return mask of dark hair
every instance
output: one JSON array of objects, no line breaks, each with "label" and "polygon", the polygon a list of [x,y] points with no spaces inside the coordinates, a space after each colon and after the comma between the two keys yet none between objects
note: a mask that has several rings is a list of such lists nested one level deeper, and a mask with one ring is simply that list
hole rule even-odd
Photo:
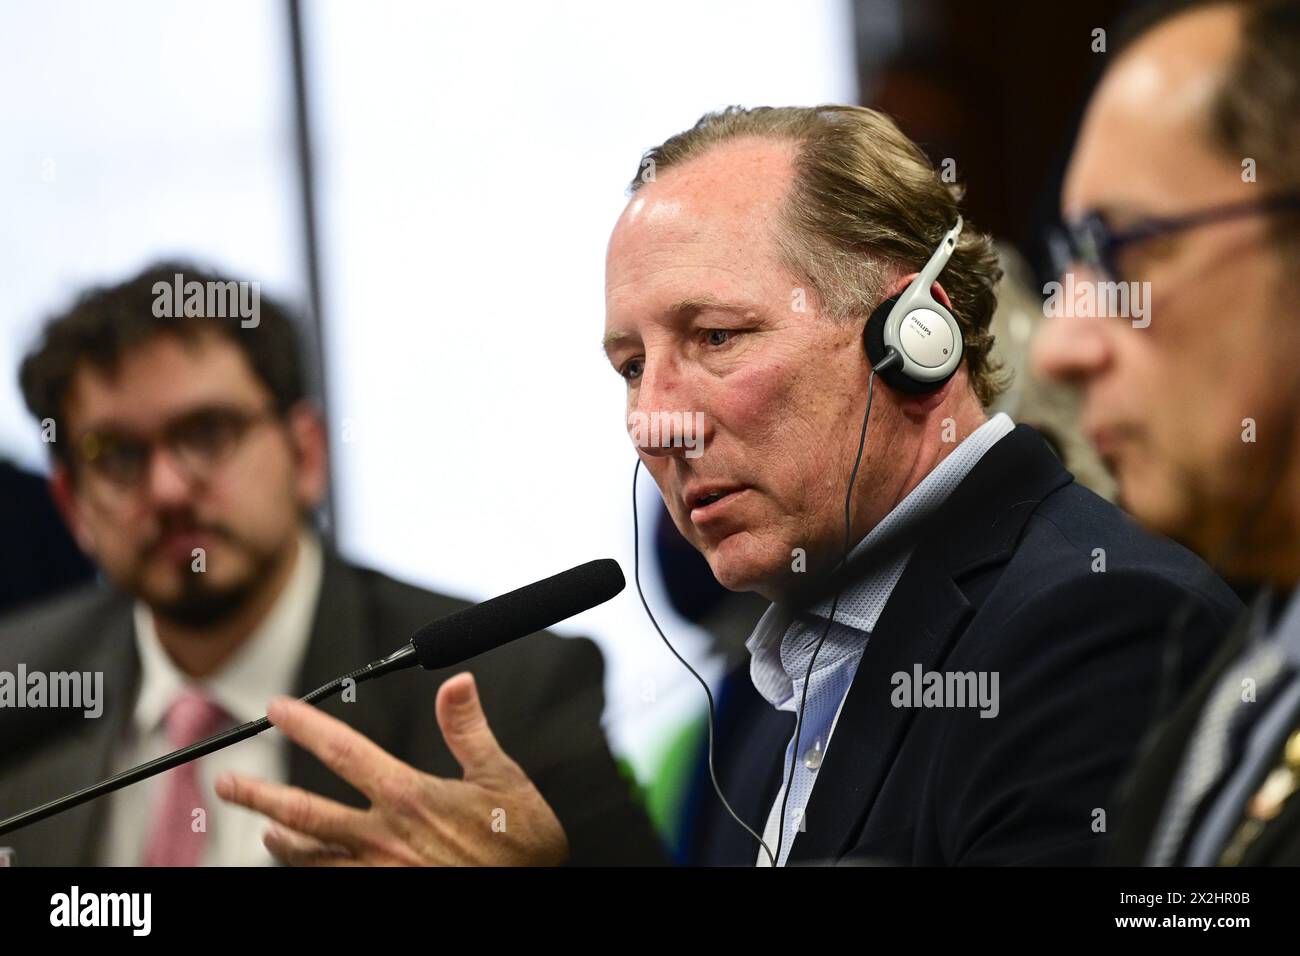
[{"label": "dark hair", "polygon": [[[148,266],[138,274],[115,285],[91,287],[80,294],[71,307],[47,320],[38,342],[21,363],[19,381],[26,405],[39,422],[49,418],[60,422],[74,376],[83,362],[109,373],[115,372],[126,354],[160,335],[172,335],[188,341],[213,333],[223,336],[243,353],[255,375],[269,390],[281,415],[304,397],[304,380],[295,321],[286,308],[258,293],[257,323],[245,325],[239,314],[222,315],[231,310],[203,308],[204,315],[185,315],[184,300],[172,304],[169,318],[155,315],[160,295],[154,288],[161,283],[172,289],[179,274],[183,283],[198,282],[211,289],[210,282],[226,287],[238,281],[181,261],[165,261]],[[66,443],[52,442],[53,455],[69,464]]]}]

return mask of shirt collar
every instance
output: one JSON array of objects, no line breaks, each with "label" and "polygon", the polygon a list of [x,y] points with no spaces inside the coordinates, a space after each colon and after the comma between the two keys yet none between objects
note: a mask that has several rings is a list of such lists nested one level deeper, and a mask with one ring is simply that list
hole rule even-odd
[{"label": "shirt collar", "polygon": [[219,671],[197,682],[178,669],[159,641],[151,610],[140,600],[134,604],[135,637],[141,666],[141,684],[132,719],[137,732],[150,733],[160,727],[173,700],[189,685],[198,685],[239,724],[263,717],[268,699],[292,688],[307,649],[321,583],[323,560],[319,542],[314,534],[305,529],[300,533],[294,567],[282,592],[255,630]]},{"label": "shirt collar", "polygon": [[[851,563],[871,551],[884,551],[885,542],[893,542],[903,531],[912,529],[919,520],[937,508],[966,477],[985,452],[1014,429],[1014,423],[1006,413],[998,413],[975,430],[948,455],[851,550],[849,559]],[[793,613],[777,601],[761,618],[746,645],[752,653],[760,647],[774,643],[777,636],[784,634],[793,619]],[[855,614],[845,610],[841,603],[836,610],[836,621],[869,634],[884,607],[873,608],[865,614]],[[823,621],[829,618],[833,597],[828,597],[806,610]],[[909,552],[902,552],[903,561]]]},{"label": "shirt collar", "polygon": [[[1006,413],[997,413],[974,431],[917,484],[850,552],[850,562],[872,552],[879,553],[879,564],[873,564],[862,580],[846,589],[846,595],[874,584],[881,599],[844,601],[843,595],[836,605],[835,622],[861,634],[863,648],[905,566],[911,549],[894,546],[904,532],[913,530],[919,521],[943,503],[989,449],[1014,429],[1014,423]],[[751,676],[759,693],[770,700],[787,694],[795,679],[802,680],[803,674],[787,675],[781,652],[783,642],[798,629],[793,626],[800,620],[813,623],[829,620],[833,596],[799,612],[780,602],[773,603],[759,620],[746,645],[751,654]]]}]

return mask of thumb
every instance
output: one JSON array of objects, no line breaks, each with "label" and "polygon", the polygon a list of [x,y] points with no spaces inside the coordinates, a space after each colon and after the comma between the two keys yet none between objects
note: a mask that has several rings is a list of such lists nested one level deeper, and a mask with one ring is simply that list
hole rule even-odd
[{"label": "thumb", "polygon": [[481,705],[473,675],[467,671],[447,679],[438,689],[435,707],[437,720],[447,746],[463,770],[465,779],[469,780],[498,771],[513,763],[501,748],[489,726]]}]

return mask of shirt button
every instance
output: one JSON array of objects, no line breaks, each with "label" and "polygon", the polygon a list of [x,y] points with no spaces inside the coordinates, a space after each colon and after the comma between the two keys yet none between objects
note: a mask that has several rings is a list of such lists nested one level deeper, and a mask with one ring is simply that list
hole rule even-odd
[{"label": "shirt button", "polygon": [[820,736],[814,740],[811,747],[806,750],[803,759],[804,766],[811,771],[815,772],[821,766],[824,749]]}]

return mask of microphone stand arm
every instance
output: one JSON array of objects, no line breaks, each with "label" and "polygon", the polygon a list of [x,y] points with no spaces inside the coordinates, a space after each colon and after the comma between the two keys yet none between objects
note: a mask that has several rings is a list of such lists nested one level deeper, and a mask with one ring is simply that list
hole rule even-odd
[{"label": "microphone stand arm", "polygon": [[[204,739],[184,748],[122,772],[100,782],[0,821],[0,836],[37,822],[195,759],[202,757],[256,735],[272,726],[268,718],[263,716]],[[358,684],[392,672],[414,666],[418,663],[414,643],[408,643],[392,654],[336,679],[300,698],[305,703],[314,704],[336,694],[349,679]]]}]

